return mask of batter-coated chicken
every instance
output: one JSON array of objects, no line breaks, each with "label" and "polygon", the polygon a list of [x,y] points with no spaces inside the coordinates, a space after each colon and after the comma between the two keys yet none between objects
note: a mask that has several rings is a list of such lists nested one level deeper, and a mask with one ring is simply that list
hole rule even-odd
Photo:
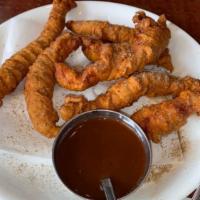
[{"label": "batter-coated chicken", "polygon": [[[134,43],[137,38],[138,33],[137,29],[121,25],[113,24],[110,23],[106,21],[88,20],[89,21],[85,20],[86,21],[68,21],[66,24],[67,28],[76,33],[85,36],[90,37],[107,42],[112,42],[119,43],[123,42]],[[168,49],[166,49],[157,62],[152,64],[157,64],[171,71],[173,70],[173,66],[171,61],[171,57],[168,51]],[[96,49],[94,45],[93,47],[95,48],[86,48],[84,52],[87,57],[93,62],[99,59],[100,51],[99,53],[99,48]],[[140,15],[151,20],[151,18],[147,16],[146,17],[144,12],[140,12]],[[133,20],[134,22],[134,17]]]},{"label": "batter-coated chicken", "polygon": [[[113,42],[118,43],[125,42],[132,43],[136,41],[134,40],[137,40],[138,29],[137,28],[137,24],[136,25],[136,29],[134,28],[116,24],[112,24],[106,21],[93,20],[89,20],[75,21],[71,20],[66,23],[66,27],[72,31],[80,35],[90,37],[107,42]],[[152,22],[152,18],[146,16],[144,12],[139,10],[133,18],[134,23],[138,23],[142,18],[147,20]],[[146,23],[148,22],[143,22]]]},{"label": "batter-coated chicken", "polygon": [[106,41],[113,42],[134,42],[135,38],[135,37],[137,33],[136,29],[121,25],[113,24],[110,23],[106,21],[90,20],[86,20],[84,21],[68,21],[66,24],[67,28],[76,33],[81,35],[86,36],[92,37],[96,39],[102,40],[108,42]]},{"label": "batter-coated chicken", "polygon": [[[85,37],[82,37],[83,44],[82,49],[84,54],[90,61],[94,62],[99,60],[103,58],[101,57],[105,57],[104,48],[109,45],[107,45],[101,41],[99,40],[90,39]],[[151,63],[153,64],[157,64],[165,68],[170,71],[173,71],[173,66],[171,61],[171,57],[169,53],[169,49],[167,47],[160,56],[156,63]],[[165,61],[163,63],[163,60],[165,57]],[[118,44],[117,42],[118,46],[120,46],[119,43]],[[123,47],[123,42],[122,45]]]},{"label": "batter-coated chicken", "polygon": [[147,106],[144,107],[132,115],[131,118],[139,124],[144,131],[149,137],[153,142],[158,143],[160,142],[162,136],[166,135],[173,131],[177,130],[187,122],[187,118],[193,113],[197,113],[199,116],[200,112],[200,93],[198,92],[194,92],[187,90],[189,91],[185,91],[181,92],[179,96],[174,99],[166,101],[163,102],[158,104]]},{"label": "batter-coated chicken", "polygon": [[52,41],[61,33],[65,25],[65,16],[68,11],[76,5],[73,0],[53,0],[53,7],[48,20],[43,30],[38,38],[16,53],[8,59],[3,63],[0,69],[0,102],[2,102],[2,98],[14,90],[27,73],[29,69],[29,66],[33,64],[37,57],[45,48],[49,46]]},{"label": "batter-coated chicken", "polygon": [[[84,38],[82,38],[83,42],[83,46],[82,49],[86,57],[90,60],[94,62],[100,60],[104,58],[109,59],[107,58],[106,57],[105,50],[106,44],[100,41],[91,40]],[[155,61],[155,63],[147,63],[149,64],[153,64],[164,67],[165,68],[169,71],[172,72],[173,70],[173,65],[171,59],[171,55],[169,54],[169,50],[167,47],[162,53],[158,59],[158,60]],[[115,45],[120,47],[120,44],[117,45]],[[122,42],[122,46],[123,48],[123,44]],[[117,54],[117,50],[115,53]],[[120,51],[120,48],[119,49]]]},{"label": "batter-coated chicken", "polygon": [[[134,20],[136,24],[136,28],[138,33],[137,38],[134,43],[114,43],[102,44],[102,42],[95,40],[87,39],[83,39],[84,45],[91,49],[96,49],[99,53],[100,58],[98,60],[96,55],[91,53],[90,57],[93,57],[93,60],[97,60],[95,63],[91,64],[85,68],[82,72],[78,72],[67,65],[61,64],[56,64],[56,78],[59,84],[63,87],[67,89],[76,90],[83,90],[98,83],[99,81],[112,80],[117,79],[122,77],[126,77],[136,71],[141,71],[145,65],[156,62],[160,56],[164,51],[169,42],[170,36],[170,32],[166,25],[166,20],[164,16],[160,17],[157,22],[145,16],[143,12],[141,13],[137,13]],[[88,54],[87,50],[84,51]]]},{"label": "batter-coated chicken", "polygon": [[[87,36],[101,40],[105,42],[112,42],[119,43],[123,42],[134,43],[137,38],[138,33],[137,29],[121,25],[113,24],[110,23],[106,21],[88,20],[84,20],[86,21],[68,21],[66,24],[67,28],[76,33],[85,36]],[[171,61],[171,57],[167,49],[166,49],[157,62],[158,63],[153,63],[164,67],[170,71],[174,70],[173,69],[173,66]],[[99,48],[95,49],[86,48],[85,51],[85,55],[90,59],[88,60],[96,61],[98,59],[100,52],[99,53]],[[143,12],[140,12],[140,15],[151,20],[151,18],[146,16]],[[94,54],[95,57],[90,56]]]},{"label": "batter-coated chicken", "polygon": [[65,97],[65,101],[64,105],[60,108],[60,112],[61,116],[64,120],[67,120],[79,113],[94,109],[102,109],[119,110],[122,108],[132,105],[132,103],[140,98],[140,97],[145,95],[150,97],[172,95],[178,95],[181,91],[188,90],[200,92],[200,80],[189,77],[179,78],[171,75],[167,73],[155,72],[141,72],[131,76],[127,79],[125,79],[114,84],[109,88],[105,94],[99,95],[95,100],[89,101],[84,97],[82,96],[68,95]]},{"label": "batter-coated chicken", "polygon": [[53,92],[55,81],[55,62],[63,62],[68,55],[74,50],[77,49],[81,42],[79,38],[74,36],[69,33],[64,33],[58,37],[50,46],[50,47],[45,49],[38,57],[34,63],[30,68],[25,85],[25,97],[27,105],[28,112],[33,125],[36,130],[41,133],[47,137],[53,137],[57,135],[59,128],[55,123],[59,120],[57,113],[54,109],[52,100]]}]

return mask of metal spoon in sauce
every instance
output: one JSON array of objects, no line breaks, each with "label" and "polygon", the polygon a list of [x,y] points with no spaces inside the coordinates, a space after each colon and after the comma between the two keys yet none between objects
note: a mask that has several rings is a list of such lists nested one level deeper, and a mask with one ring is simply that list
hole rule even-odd
[{"label": "metal spoon in sauce", "polygon": [[200,200],[200,185],[196,190],[192,198],[192,200]]},{"label": "metal spoon in sauce", "polygon": [[116,200],[116,199],[113,188],[111,181],[111,180],[110,178],[106,178],[101,180],[101,185],[105,194],[107,200]]}]

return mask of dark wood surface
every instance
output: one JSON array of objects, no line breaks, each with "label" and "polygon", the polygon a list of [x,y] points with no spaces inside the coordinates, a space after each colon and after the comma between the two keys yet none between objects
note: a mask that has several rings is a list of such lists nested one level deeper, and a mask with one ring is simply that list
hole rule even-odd
[{"label": "dark wood surface", "polygon": [[[200,0],[112,0],[115,2],[122,3],[139,7],[153,12],[159,14],[165,13],[168,19],[176,24],[186,31],[194,38],[200,43]],[[24,11],[47,4],[51,3],[51,0],[0,0],[0,23]]]},{"label": "dark wood surface", "polygon": [[[187,32],[195,39],[200,43],[200,0],[109,0],[111,1],[130,5],[145,9],[153,12],[157,14],[165,14],[169,20],[173,22]],[[1,23],[10,18],[20,13],[33,8],[48,4],[52,2],[51,0],[0,0],[0,23]]]}]

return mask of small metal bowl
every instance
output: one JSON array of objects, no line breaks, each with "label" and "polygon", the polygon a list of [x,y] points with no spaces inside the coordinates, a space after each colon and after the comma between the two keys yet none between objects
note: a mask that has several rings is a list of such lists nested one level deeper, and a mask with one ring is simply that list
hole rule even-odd
[{"label": "small metal bowl", "polygon": [[[54,142],[52,156],[54,167],[57,174],[61,181],[63,181],[62,180],[56,167],[55,160],[55,149],[56,147],[59,143],[70,131],[72,129],[78,124],[81,122],[87,121],[91,119],[102,118],[107,119],[111,119],[116,120],[122,123],[134,131],[132,132],[135,133],[141,141],[144,147],[146,155],[147,160],[146,163],[144,176],[142,177],[141,178],[139,182],[138,187],[135,188],[126,195],[122,197],[122,198],[126,197],[131,194],[132,194],[132,192],[139,188],[144,181],[148,174],[151,166],[152,160],[152,152],[150,143],[148,139],[143,131],[138,124],[131,119],[125,115],[118,112],[107,110],[100,109],[98,110],[94,110],[82,113],[73,118],[64,124],[60,131],[59,135],[57,137]],[[73,191],[69,188],[63,183],[71,192],[80,197],[82,197],[82,199],[86,199],[87,198],[81,196]]]}]

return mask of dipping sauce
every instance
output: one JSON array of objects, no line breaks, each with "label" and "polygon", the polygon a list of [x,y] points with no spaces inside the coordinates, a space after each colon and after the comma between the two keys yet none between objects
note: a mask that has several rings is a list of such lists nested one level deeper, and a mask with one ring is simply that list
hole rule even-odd
[{"label": "dipping sauce", "polygon": [[145,173],[146,162],[147,160],[143,144],[138,137],[131,129],[119,121],[110,119],[96,118],[78,124],[60,139],[55,147],[54,154],[55,167],[63,183],[74,192],[86,198],[97,200],[104,200],[105,198],[104,194],[100,187],[100,180],[105,178],[110,177],[112,182],[115,193],[117,198],[123,197],[137,187],[138,183]]}]

